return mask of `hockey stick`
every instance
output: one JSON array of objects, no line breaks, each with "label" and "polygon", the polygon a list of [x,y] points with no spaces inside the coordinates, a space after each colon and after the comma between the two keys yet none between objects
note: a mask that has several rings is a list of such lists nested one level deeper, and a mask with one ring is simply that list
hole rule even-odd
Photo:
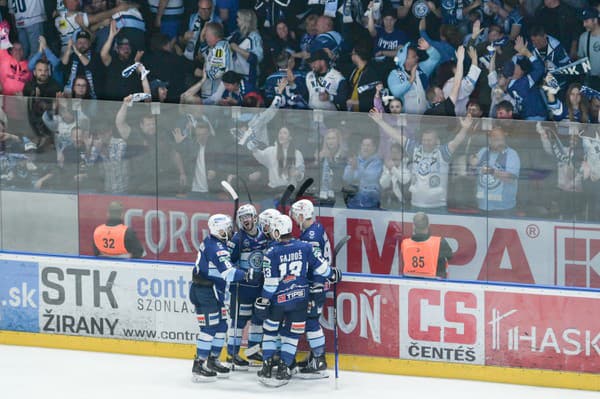
[{"label": "hockey stick", "polygon": [[231,197],[234,201],[234,207],[233,211],[232,220],[235,229],[236,221],[235,223],[236,218],[237,210],[239,206],[239,197],[237,193],[233,187],[226,181],[222,179],[221,184],[221,185],[224,189]]},{"label": "hockey stick", "polygon": [[237,179],[241,182],[244,187],[244,189],[246,192],[248,198],[248,202],[251,204],[253,203],[250,192],[247,185],[246,181],[242,178],[238,176]]},{"label": "hockey stick", "polygon": [[285,213],[286,204],[288,203],[289,199],[294,191],[295,190],[295,186],[291,184],[286,187],[286,188],[281,197],[279,202],[278,209],[281,213]]},{"label": "hockey stick", "polygon": [[[339,359],[338,336],[338,330],[337,307],[337,281],[333,289],[333,310],[334,324],[333,328],[334,336],[334,359],[335,381],[335,385],[336,389],[338,388],[339,368]],[[334,248],[333,258],[333,262],[334,268],[336,265],[337,255],[343,246],[348,242],[351,237],[349,234],[340,239]]]},{"label": "hockey stick", "polygon": [[309,187],[314,183],[314,178],[310,177],[305,180],[304,181],[298,189],[294,196],[294,201],[298,201],[304,194]]},{"label": "hockey stick", "polygon": [[[234,227],[238,224],[235,222],[239,203],[239,197],[237,193],[233,187],[226,181],[222,179],[221,185],[224,189],[231,197],[234,201],[233,218],[232,220]],[[236,348],[237,332],[237,321],[239,310],[239,305],[238,307],[239,299],[239,283],[236,286],[235,308],[234,327],[234,335],[233,339],[234,345],[234,353]],[[232,358],[231,368],[233,371],[234,367],[234,363]],[[231,317],[229,317],[230,323],[231,321]],[[226,346],[228,339],[227,337]]]}]

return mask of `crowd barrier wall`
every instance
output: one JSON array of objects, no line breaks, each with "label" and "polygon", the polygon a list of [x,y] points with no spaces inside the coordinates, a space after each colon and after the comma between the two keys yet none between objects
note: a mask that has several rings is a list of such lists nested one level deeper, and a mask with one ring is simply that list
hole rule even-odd
[{"label": "crowd barrier wall", "polygon": [[[590,310],[600,308],[600,291],[547,288],[530,286],[421,280],[381,276],[349,274],[339,286],[337,299],[340,363],[342,369],[413,375],[458,378],[593,390],[600,390],[600,319],[591,316]],[[188,299],[191,270],[190,264],[143,261],[123,261],[82,257],[48,256],[12,253],[0,253],[0,343],[78,349],[184,358],[193,358],[197,328],[192,306]],[[321,321],[327,336],[328,354],[333,352],[333,294],[329,291]]]}]

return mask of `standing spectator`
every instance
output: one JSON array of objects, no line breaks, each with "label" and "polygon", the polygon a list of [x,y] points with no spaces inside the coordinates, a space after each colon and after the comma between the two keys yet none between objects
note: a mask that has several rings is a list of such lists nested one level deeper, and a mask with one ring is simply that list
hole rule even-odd
[{"label": "standing spectator", "polygon": [[543,148],[546,153],[554,157],[557,162],[558,181],[557,183],[558,191],[557,200],[559,212],[559,216],[561,220],[577,220],[579,215],[584,214],[585,204],[583,196],[583,170],[582,166],[584,153],[581,141],[578,134],[569,134],[568,145],[564,146],[558,134],[554,131],[543,127],[539,121],[536,128],[540,136]]},{"label": "standing spectator", "polygon": [[544,27],[546,33],[556,38],[568,52],[571,58],[575,58],[577,51],[577,39],[581,31],[578,22],[575,9],[559,0],[544,0],[544,6],[537,11],[535,17],[535,23]]},{"label": "standing spectator", "polygon": [[385,161],[383,171],[380,179],[380,183],[382,190],[382,205],[387,208],[398,209],[402,209],[404,204],[408,199],[408,189],[411,179],[411,174],[409,165],[410,157],[405,155],[401,144],[397,143],[392,143],[390,151],[390,156]]},{"label": "standing spectator", "polygon": [[377,142],[375,138],[370,136],[362,138],[358,155],[353,155],[349,156],[348,163],[345,168],[343,178],[344,183],[350,186],[343,187],[344,194],[347,195],[346,204],[348,208],[361,209],[378,209],[380,206],[380,193],[381,189],[379,180],[383,170],[383,163],[377,152]]},{"label": "standing spectator", "polygon": [[369,49],[363,45],[358,44],[354,48],[351,54],[351,58],[355,68],[352,73],[349,80],[351,87],[351,93],[350,97],[347,101],[347,109],[352,111],[367,112],[372,108],[376,85],[381,83],[381,79],[373,62],[371,62],[371,55]]},{"label": "standing spectator", "polygon": [[586,136],[582,136],[583,147],[585,155],[584,162],[582,166],[583,172],[583,188],[587,201],[587,208],[588,220],[596,221],[600,220],[600,137],[596,131],[595,133],[595,137]]},{"label": "standing spectator", "polygon": [[422,132],[420,145],[415,139],[410,139],[383,120],[382,115],[373,111],[370,116],[386,133],[399,143],[403,143],[405,156],[408,155],[412,159],[411,184],[408,190],[412,193],[411,204],[417,210],[427,209],[445,212],[447,203],[448,175],[450,162],[455,151],[465,139],[473,120],[469,117],[460,120],[461,126],[460,130],[452,140],[446,144],[441,144],[437,130],[426,130]]},{"label": "standing spectator", "polygon": [[[120,34],[128,38],[133,52],[142,51],[145,49],[146,35],[146,23],[138,7],[140,7],[138,0],[117,0],[117,5],[122,7],[122,11],[117,12],[112,15],[112,19],[116,21]],[[110,24],[98,31],[96,36],[97,40],[97,51],[100,52],[105,39],[109,35]]]},{"label": "standing spectator", "polygon": [[62,84],[64,80],[60,66],[60,60],[52,51],[48,46],[45,36],[39,36],[39,42],[38,51],[30,56],[28,66],[30,70],[33,70],[37,61],[44,58],[48,61],[51,68],[51,73],[52,77],[57,83]]},{"label": "standing spectator", "polygon": [[23,90],[27,82],[32,79],[32,74],[28,67],[28,63],[24,55],[24,50],[22,44],[19,42],[15,42],[9,50],[0,49],[0,92],[4,95],[8,95],[23,94]]},{"label": "standing spectator", "polygon": [[512,215],[516,204],[520,166],[520,158],[516,151],[506,145],[506,132],[501,126],[496,126],[489,132],[488,147],[481,148],[476,156],[471,159],[471,166],[477,169],[478,181],[476,197],[479,209],[486,212],[488,216],[507,216]]},{"label": "standing spectator", "polygon": [[404,104],[405,112],[413,114],[423,114],[427,107],[427,101],[425,93],[429,83],[429,78],[437,65],[440,58],[439,52],[424,39],[420,38],[418,42],[418,50],[426,51],[429,56],[427,60],[419,61],[417,49],[409,44],[405,45],[398,53],[396,59],[397,69],[393,70],[388,76],[387,80],[388,86],[392,94]]},{"label": "standing spectator", "polygon": [[221,81],[221,78],[224,73],[232,68],[231,51],[229,44],[224,38],[224,33],[223,28],[219,23],[209,22],[205,26],[200,38],[207,43],[207,48],[204,54],[205,61],[204,66],[204,82],[202,86],[201,97],[206,99],[215,93]]},{"label": "standing spectator", "polygon": [[507,91],[515,101],[515,107],[520,117],[527,120],[547,120],[547,112],[545,104],[539,89],[536,84],[541,79],[544,74],[544,66],[542,62],[536,55],[531,53],[527,48],[521,35],[516,41],[514,48],[520,55],[515,63],[504,65],[509,70],[502,73],[508,74],[512,65],[513,72],[507,87]]},{"label": "standing spectator", "polygon": [[38,45],[39,41],[39,36],[43,35],[44,25],[46,18],[46,13],[44,0],[31,0],[15,1],[10,1],[9,11],[14,17],[15,22],[14,26],[16,26],[19,40],[23,47],[23,58],[26,60]]},{"label": "standing spectator", "polygon": [[425,115],[449,116],[456,116],[455,110],[460,89],[462,85],[463,77],[463,69],[465,50],[463,46],[460,46],[456,51],[456,64],[454,67],[454,77],[452,78],[452,88],[447,98],[444,92],[439,87],[431,85],[426,92],[428,102],[430,103],[430,108],[424,112]]},{"label": "standing spectator", "polygon": [[389,70],[393,69],[394,65],[393,60],[397,53],[398,49],[405,45],[410,40],[405,32],[400,29],[396,26],[397,18],[396,10],[390,7],[385,7],[382,12],[382,20],[383,26],[376,26],[374,21],[373,12],[369,12],[367,27],[369,33],[375,42],[373,50],[375,60],[381,72],[389,73]]},{"label": "standing spectator", "polygon": [[209,124],[203,121],[195,121],[196,125],[185,127],[192,132],[186,135],[180,142],[177,138],[182,132],[176,130],[174,134],[176,138],[176,162],[179,170],[179,180],[186,193],[190,191],[197,197],[209,199],[208,194],[219,190],[221,179],[218,177],[223,174],[219,167],[219,156],[223,154],[222,150],[218,146],[217,139],[211,132],[211,128]]},{"label": "standing spectator", "polygon": [[284,21],[280,21],[277,25],[275,31],[276,35],[273,38],[265,40],[266,47],[268,50],[268,58],[266,64],[271,68],[276,62],[276,60],[283,51],[291,55],[296,53],[300,50],[293,31],[290,31],[288,26]]},{"label": "standing spectator", "polygon": [[330,66],[330,59],[328,53],[322,49],[310,54],[312,55],[308,60],[312,69],[306,76],[306,85],[309,95],[309,107],[313,109],[330,110],[346,110],[346,102],[350,94],[350,89],[347,81],[339,71]]},{"label": "standing spectator", "polygon": [[543,26],[534,26],[529,30],[531,43],[528,45],[528,49],[540,59],[544,63],[546,71],[552,71],[552,70],[566,65],[571,62],[567,51],[557,39],[551,36],[546,34]]},{"label": "standing spectator", "polygon": [[215,9],[214,13],[222,22],[224,26],[226,32],[231,33],[237,28],[235,15],[237,15],[239,7],[239,0],[215,0]]},{"label": "standing spectator", "polygon": [[490,1],[486,3],[488,6],[493,16],[494,23],[504,27],[504,32],[513,42],[519,35],[524,36],[526,31],[524,24],[524,19],[520,12],[519,7],[520,5],[519,0],[505,0],[500,4],[494,1]]},{"label": "standing spectator", "polygon": [[339,57],[342,51],[343,38],[338,32],[334,30],[334,22],[329,16],[321,16],[317,19],[316,28],[317,35],[311,42],[309,49],[311,55],[319,50],[328,49],[334,60]]},{"label": "standing spectator", "polygon": [[313,41],[318,34],[317,24],[319,16],[314,14],[310,14],[305,21],[305,28],[306,32],[301,36],[299,43],[300,51],[293,54],[293,58],[297,58],[302,61],[299,66],[299,70],[306,71],[310,69],[306,61],[310,56],[310,49]]},{"label": "standing spectator", "polygon": [[443,95],[448,98],[451,95],[456,79],[461,79],[461,83],[456,98],[454,107],[456,116],[465,116],[467,113],[467,104],[471,95],[475,89],[478,82],[481,70],[478,66],[477,54],[474,47],[468,47],[468,54],[471,61],[468,72],[464,77],[456,72],[456,69],[460,61],[457,60],[454,72],[455,77],[452,77],[445,82],[443,86]]},{"label": "standing spectator", "polygon": [[347,163],[347,144],[343,142],[342,132],[337,128],[329,128],[324,137],[322,148],[317,157],[319,163],[321,167],[321,184],[319,196],[320,204],[332,206],[336,203],[336,195],[341,194],[342,184],[342,179],[345,167]]},{"label": "standing spectator", "polygon": [[590,62],[591,69],[586,77],[585,76],[586,85],[596,90],[600,90],[600,25],[598,19],[598,10],[595,8],[588,8],[582,12],[583,25],[586,31],[580,35],[577,54],[579,58],[587,57]]},{"label": "standing spectator", "polygon": [[142,60],[144,64],[150,71],[151,80],[158,79],[165,82],[169,82],[168,102],[177,102],[184,90],[185,92],[187,78],[193,74],[193,63],[184,57],[176,53],[174,49],[174,40],[170,40],[167,36],[161,33],[157,33],[152,36],[150,44],[151,48],[151,52],[145,52],[144,56]]},{"label": "standing spectator", "polygon": [[[100,56],[103,64],[106,68],[106,78],[104,84],[104,91],[103,99],[115,100],[137,92],[142,91],[142,84],[134,70],[129,76],[123,76],[122,72],[131,65],[140,61],[141,53],[133,55],[129,41],[125,36],[118,36],[118,29],[115,21],[112,21],[109,36],[102,49]],[[115,52],[111,54],[111,49],[116,38]],[[146,79],[147,73],[142,73],[142,78]]]},{"label": "standing spectator", "polygon": [[268,169],[268,187],[272,189],[277,189],[292,184],[296,185],[303,180],[305,170],[304,159],[301,152],[297,150],[290,132],[287,127],[282,127],[279,131],[277,140],[275,144],[262,150],[257,149],[253,150],[253,157]]},{"label": "standing spectator", "polygon": [[426,26],[426,19],[422,18],[419,23],[419,35],[440,53],[440,58],[439,63],[444,63],[455,59],[455,50],[462,42],[462,36],[458,29],[453,25],[444,24],[440,26],[439,33],[440,41],[434,40],[428,34]]},{"label": "standing spectator", "polygon": [[277,55],[275,60],[278,70],[266,78],[264,89],[266,104],[271,104],[276,94],[275,90],[279,82],[283,79],[287,79],[288,83],[282,95],[286,103],[280,108],[289,108],[304,109],[308,108],[308,93],[306,85],[306,75],[303,71],[293,69],[296,64],[295,58],[290,55],[287,51],[283,51]]},{"label": "standing spectator", "polygon": [[93,234],[94,256],[103,256],[123,258],[140,258],[145,256],[145,251],[135,232],[132,228],[126,226],[123,221],[123,206],[120,202],[114,201],[109,204],[107,215],[107,222],[96,227]]},{"label": "standing spectator", "polygon": [[213,4],[211,0],[198,0],[198,11],[190,16],[187,30],[179,40],[181,46],[185,49],[183,54],[185,58],[192,61],[203,51],[207,44],[202,42],[201,35],[205,25],[210,22],[220,22],[215,15],[213,8]]},{"label": "standing spectator", "polygon": [[428,216],[422,212],[417,212],[413,218],[413,233],[412,237],[402,241],[401,249],[403,264],[403,274],[407,276],[444,279],[447,277],[447,273],[448,261],[453,257],[453,252],[446,239],[438,236],[432,236],[430,233]]},{"label": "standing spectator", "polygon": [[95,32],[105,20],[109,20],[114,13],[126,10],[129,6],[123,3],[115,8],[91,15],[86,12],[79,11],[81,4],[79,0],[64,0],[65,10],[59,12],[55,19],[55,26],[60,36],[61,48],[61,55],[66,50],[69,40],[73,39],[74,35],[81,30],[85,30],[91,32]]},{"label": "standing spectator", "polygon": [[28,116],[30,125],[33,130],[33,134],[30,138],[36,143],[39,151],[43,151],[45,145],[50,144],[51,133],[46,127],[43,122],[42,117],[44,113],[52,108],[52,100],[60,90],[59,86],[50,76],[50,69],[47,61],[39,60],[36,64],[33,73],[33,78],[27,82],[23,89],[23,95],[29,97],[28,102]]},{"label": "standing spectator", "polygon": [[171,38],[176,38],[180,32],[184,11],[183,0],[147,0],[153,17],[153,27],[161,32]]},{"label": "standing spectator", "polygon": [[233,33],[229,39],[229,44],[232,51],[232,64],[231,69],[243,76],[245,87],[248,92],[258,91],[258,81],[259,65],[263,59],[263,41],[257,29],[257,23],[256,14],[251,10],[239,10],[237,17],[237,22],[239,29]]},{"label": "standing spectator", "polygon": [[99,120],[95,120],[91,127],[96,136],[96,140],[93,141],[92,156],[93,160],[103,172],[104,178],[104,192],[111,194],[122,194],[127,192],[128,188],[129,173],[128,166],[125,160],[127,144],[123,138],[115,136],[113,132],[114,125],[113,121]]},{"label": "standing spectator", "polygon": [[72,92],[72,86],[76,76],[81,75],[85,76],[90,86],[90,93],[92,98],[97,98],[97,91],[100,87],[99,70],[101,64],[97,54],[91,51],[91,37],[89,33],[85,31],[78,31],[75,42],[71,38],[61,58],[61,67],[63,71],[63,75],[67,78],[64,91]]}]

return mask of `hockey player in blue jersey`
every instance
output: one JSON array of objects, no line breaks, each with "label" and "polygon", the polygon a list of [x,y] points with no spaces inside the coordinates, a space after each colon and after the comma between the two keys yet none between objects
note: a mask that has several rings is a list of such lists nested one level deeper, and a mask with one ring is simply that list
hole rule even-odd
[{"label": "hockey player in blue jersey", "polygon": [[[263,384],[276,387],[286,384],[292,375],[292,367],[295,361],[298,340],[305,330],[309,291],[308,274],[319,275],[337,282],[341,276],[337,270],[330,268],[329,264],[311,244],[292,238],[292,221],[288,215],[279,215],[271,222],[271,232],[275,241],[265,254],[263,260],[264,283],[261,296],[255,301],[255,310],[258,316],[265,319],[263,326],[263,367],[258,373],[259,379]],[[275,364],[273,357],[277,350],[276,341],[279,333],[282,342],[279,362]]]},{"label": "hockey player in blue jersey", "polygon": [[268,208],[260,213],[258,217],[258,222],[259,228],[267,238],[267,248],[273,242],[273,238],[271,236],[271,232],[270,225],[273,220],[277,216],[281,215],[281,212],[274,208]]},{"label": "hockey player in blue jersey", "polygon": [[[309,290],[309,303],[307,311],[306,330],[307,339],[311,350],[309,358],[298,363],[299,377],[308,379],[325,377],[327,366],[325,355],[325,337],[319,321],[325,301],[325,285],[327,279],[317,274],[309,273],[308,278],[310,283]],[[304,199],[295,202],[292,206],[290,212],[292,219],[299,225],[301,232],[299,239],[311,244],[330,265],[332,261],[330,242],[323,226],[314,219],[314,207],[311,201]]]},{"label": "hockey player in blue jersey", "polygon": [[261,290],[261,282],[258,276],[262,273],[263,252],[267,246],[267,238],[258,228],[258,219],[257,212],[254,206],[250,204],[246,204],[239,207],[237,214],[237,222],[239,230],[228,244],[231,252],[231,259],[233,263],[239,263],[239,269],[245,272],[254,269],[254,281],[246,282],[232,283],[230,287],[231,297],[231,310],[227,349],[228,353],[228,362],[234,365],[234,369],[247,370],[250,363],[239,355],[243,330],[247,322],[251,321],[248,337],[248,348],[245,352],[246,357],[258,365],[262,365],[262,358],[259,352],[262,339],[262,321],[253,314],[253,305],[256,298],[260,296]]},{"label": "hockey player in blue jersey", "polygon": [[233,233],[231,217],[223,214],[214,214],[208,219],[209,236],[204,239],[200,246],[193,273],[189,296],[190,300],[195,307],[196,315],[200,332],[197,342],[196,357],[193,364],[192,374],[195,382],[211,381],[220,378],[227,378],[231,369],[222,365],[218,359],[223,346],[227,325],[226,321],[227,313],[224,303],[225,290],[227,283],[242,281],[252,281],[253,269],[249,269],[247,272],[233,267],[227,245],[227,241],[231,239]]}]

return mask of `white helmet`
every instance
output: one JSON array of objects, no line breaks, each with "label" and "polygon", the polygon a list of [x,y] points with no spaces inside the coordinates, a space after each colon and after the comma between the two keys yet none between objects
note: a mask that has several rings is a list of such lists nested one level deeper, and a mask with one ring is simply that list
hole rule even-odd
[{"label": "white helmet", "polygon": [[[237,213],[237,224],[239,229],[243,229],[246,231],[250,231],[254,229],[258,220],[256,208],[251,204],[244,204],[238,208]],[[244,221],[250,219],[252,224],[249,228],[245,228]]]},{"label": "white helmet", "polygon": [[258,223],[261,230],[264,233],[270,234],[271,229],[270,228],[273,218],[282,214],[278,210],[273,208],[269,208],[261,212],[258,217]]},{"label": "white helmet", "polygon": [[218,238],[223,240],[228,239],[232,236],[233,228],[233,224],[230,216],[223,214],[214,214],[209,217],[208,224],[210,234]]},{"label": "white helmet", "polygon": [[[292,221],[290,217],[286,215],[282,214],[274,218],[271,223],[271,230],[273,238],[278,239],[282,236],[292,233],[293,226],[292,225]],[[276,230],[278,234],[276,238],[275,236]]]},{"label": "white helmet", "polygon": [[303,200],[296,201],[291,207],[290,211],[290,215],[296,222],[300,224],[298,217],[301,216],[303,217],[303,221],[307,219],[312,219],[314,215],[314,207],[311,201],[306,199],[301,199]]}]

